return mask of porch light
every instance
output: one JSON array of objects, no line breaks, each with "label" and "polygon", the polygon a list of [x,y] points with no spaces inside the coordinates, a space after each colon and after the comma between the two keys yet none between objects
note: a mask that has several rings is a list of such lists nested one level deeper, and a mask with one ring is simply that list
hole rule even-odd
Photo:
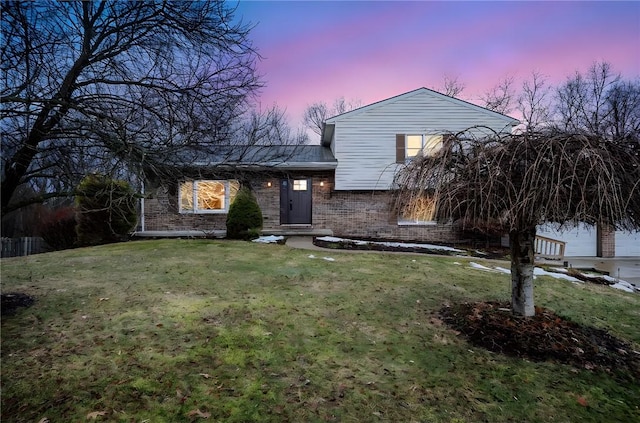
[{"label": "porch light", "polygon": [[271,187],[272,186],[272,182],[270,181],[267,182],[267,187]]},{"label": "porch light", "polygon": [[324,185],[324,181],[320,181],[320,186],[323,187]]}]

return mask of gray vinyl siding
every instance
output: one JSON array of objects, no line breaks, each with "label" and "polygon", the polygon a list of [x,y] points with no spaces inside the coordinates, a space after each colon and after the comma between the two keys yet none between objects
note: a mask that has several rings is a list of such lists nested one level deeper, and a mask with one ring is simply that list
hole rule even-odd
[{"label": "gray vinyl siding", "polygon": [[336,190],[385,190],[390,188],[396,168],[396,134],[413,134],[453,132],[460,131],[479,125],[487,126],[496,131],[510,131],[509,118],[445,97],[435,95],[425,91],[379,103],[358,113],[335,118],[335,130],[332,146],[338,165],[336,169]]}]

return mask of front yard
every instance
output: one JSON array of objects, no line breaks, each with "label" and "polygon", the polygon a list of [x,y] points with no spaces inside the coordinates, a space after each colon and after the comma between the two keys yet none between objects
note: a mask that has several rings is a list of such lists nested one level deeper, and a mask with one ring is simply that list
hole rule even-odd
[{"label": "front yard", "polygon": [[[282,422],[332,421],[447,422],[591,422],[640,420],[640,379],[620,371],[509,357],[474,346],[441,321],[440,308],[465,301],[508,301],[511,290],[507,274],[480,272],[470,267],[468,258],[381,254],[352,254],[336,251],[316,255],[284,246],[209,240],[159,240],[133,242],[2,260],[2,293],[21,292],[37,298],[34,304],[2,319],[2,422],[112,421],[117,422],[263,421]],[[576,322],[606,330],[640,349],[640,295],[605,287],[538,276],[535,290],[537,304]]]}]

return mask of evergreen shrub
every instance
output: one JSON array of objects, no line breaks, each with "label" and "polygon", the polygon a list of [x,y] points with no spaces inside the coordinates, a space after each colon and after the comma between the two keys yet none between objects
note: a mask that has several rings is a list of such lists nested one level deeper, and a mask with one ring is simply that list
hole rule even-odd
[{"label": "evergreen shrub", "polygon": [[243,187],[237,193],[235,198],[229,208],[226,222],[227,232],[227,238],[232,239],[247,239],[256,238],[259,234],[263,224],[263,218],[261,210],[253,194],[247,187]]}]

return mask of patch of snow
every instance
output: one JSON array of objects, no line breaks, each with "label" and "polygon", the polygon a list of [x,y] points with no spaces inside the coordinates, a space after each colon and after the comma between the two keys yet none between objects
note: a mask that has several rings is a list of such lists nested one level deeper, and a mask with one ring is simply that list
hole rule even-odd
[{"label": "patch of snow", "polygon": [[345,238],[341,238],[329,236],[315,238],[318,240],[326,242],[343,242],[352,243],[356,245],[378,245],[396,248],[412,248],[436,250],[459,252],[464,252],[464,251],[452,247],[430,244],[407,243],[395,242],[369,241],[356,240]]},{"label": "patch of snow", "polygon": [[471,262],[469,263],[470,267],[480,270],[487,271],[492,271],[494,270],[490,268],[480,264],[473,262]]},{"label": "patch of snow", "polygon": [[344,241],[342,240],[344,239],[330,236],[325,236],[323,237],[317,237],[316,239],[321,241],[330,242],[337,242]]},{"label": "patch of snow", "polygon": [[[640,292],[640,289],[636,287],[632,284],[626,281],[622,280],[606,275],[596,274],[587,272],[582,274],[586,276],[595,277],[600,277],[610,282],[615,282],[610,287],[632,293]],[[580,280],[567,274],[565,269],[558,268],[558,273],[555,267],[553,272],[547,271],[539,267],[534,267],[534,278],[537,276],[548,276],[553,278],[566,280],[575,283],[584,283]],[[469,267],[484,271],[496,271],[507,274],[511,273],[510,269],[497,266],[491,268],[474,262],[470,262]],[[460,264],[459,262],[455,262],[452,264]]]},{"label": "patch of snow", "polygon": [[430,244],[405,243],[393,242],[372,242],[372,244],[376,244],[385,246],[394,247],[414,248],[436,250],[448,251],[457,252],[463,252],[462,250],[456,249],[452,247]]},{"label": "patch of snow", "polygon": [[283,236],[278,236],[270,235],[268,236],[261,236],[258,238],[252,240],[252,242],[263,243],[276,243],[279,241],[285,240]]},{"label": "patch of snow", "polygon": [[534,267],[534,275],[539,276],[549,276],[558,279],[562,279],[577,283],[581,283],[583,282],[576,278],[562,273],[550,272],[538,267]]},{"label": "patch of snow", "polygon": [[323,257],[324,260],[332,262],[336,260],[335,259],[331,257]]},{"label": "patch of snow", "polygon": [[316,257],[312,254],[311,254],[307,257],[311,259],[315,259]]},{"label": "patch of snow", "polygon": [[633,293],[637,292],[635,286],[628,282],[621,280],[618,281],[618,282],[610,286],[614,288],[622,290],[628,292]]}]

